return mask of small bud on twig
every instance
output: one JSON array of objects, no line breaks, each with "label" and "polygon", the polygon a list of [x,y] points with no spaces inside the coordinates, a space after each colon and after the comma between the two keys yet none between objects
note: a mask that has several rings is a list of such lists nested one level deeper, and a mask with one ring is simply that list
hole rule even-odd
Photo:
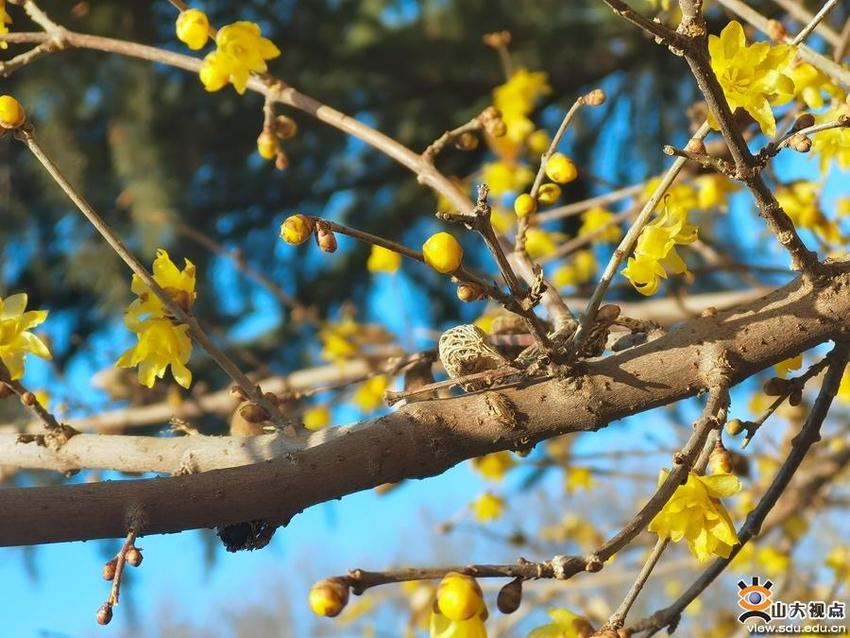
[{"label": "small bud on twig", "polygon": [[105,563],[103,569],[103,576],[104,580],[111,581],[115,577],[117,561],[117,557],[115,557]]},{"label": "small bud on twig", "polygon": [[134,567],[140,566],[143,560],[143,556],[140,549],[134,546],[128,549],[125,559],[127,563]]},{"label": "small bud on twig", "polygon": [[96,616],[98,624],[103,625],[109,624],[112,619],[113,614],[112,607],[109,603],[104,603],[99,609]]},{"label": "small bud on twig", "polygon": [[598,106],[604,103],[606,99],[606,95],[602,89],[597,88],[585,95],[583,100],[585,104],[592,106]]},{"label": "small bud on twig", "polygon": [[501,588],[497,597],[497,606],[500,612],[504,614],[510,614],[516,611],[520,606],[522,598],[522,587],[523,581],[520,577],[513,580]]}]

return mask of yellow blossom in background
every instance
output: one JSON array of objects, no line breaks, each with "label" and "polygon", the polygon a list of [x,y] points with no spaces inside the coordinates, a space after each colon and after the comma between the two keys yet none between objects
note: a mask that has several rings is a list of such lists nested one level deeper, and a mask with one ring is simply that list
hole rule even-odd
[{"label": "yellow blossom in background", "polygon": [[[833,160],[842,170],[850,170],[850,128],[844,127],[824,130],[812,136],[812,153],[820,157],[820,170],[825,172]],[[843,115],[850,115],[850,105],[844,104],[839,106],[816,118],[817,123],[833,122]]]},{"label": "yellow blossom in background", "polygon": [[340,322],[328,323],[319,331],[318,336],[322,344],[321,355],[323,359],[333,362],[341,362],[352,358],[358,354],[359,349],[354,340],[360,330],[360,326],[353,318],[346,316]]},{"label": "yellow blossom in background", "polygon": [[772,547],[760,547],[756,553],[755,559],[762,573],[772,577],[777,577],[787,573],[790,565],[790,558],[787,554],[775,549]]},{"label": "yellow blossom in background", "polygon": [[837,216],[843,217],[850,216],[850,197],[841,197],[837,200],[835,206]]},{"label": "yellow blossom in background", "polygon": [[215,41],[217,46],[216,51],[209,54],[204,58],[200,76],[202,82],[208,91],[218,91],[229,81],[240,95],[244,93],[251,73],[262,73],[267,71],[266,61],[280,56],[280,50],[269,40],[261,36],[260,26],[255,23],[246,21],[239,21],[222,27],[217,33]]},{"label": "yellow blossom in background", "polygon": [[489,492],[486,492],[476,499],[471,505],[472,511],[475,518],[478,522],[487,523],[494,521],[501,517],[504,512],[505,506],[504,500],[500,497]]},{"label": "yellow blossom in background", "polygon": [[584,467],[567,467],[565,474],[565,488],[568,493],[572,494],[580,490],[591,490],[594,486],[594,482],[590,468]]},{"label": "yellow blossom in background", "polygon": [[694,183],[697,189],[697,205],[700,210],[708,210],[717,208],[722,211],[726,211],[728,207],[728,196],[742,188],[737,184],[724,175],[716,174],[706,174],[695,178]]},{"label": "yellow blossom in background", "polygon": [[327,427],[330,423],[331,416],[329,407],[324,405],[309,408],[304,411],[302,418],[303,423],[305,428],[312,431],[316,431]]},{"label": "yellow blossom in background", "polygon": [[807,62],[800,61],[791,69],[789,74],[794,83],[795,89],[795,99],[803,103],[811,109],[820,109],[825,105],[824,93],[833,98],[839,98],[843,95],[841,89],[832,82],[829,77]]},{"label": "yellow blossom in background", "polygon": [[793,370],[798,370],[801,368],[803,361],[803,355],[801,353],[797,355],[779,362],[774,367],[777,376],[783,377]]},{"label": "yellow blossom in background", "polygon": [[[683,209],[688,212],[700,207],[699,200],[699,194],[692,184],[685,183],[675,183],[665,191],[664,200],[665,204],[668,208],[677,209]],[[662,177],[654,177],[646,182],[646,184],[639,198],[640,203],[646,203],[651,197],[661,182]]]},{"label": "yellow blossom in background", "polygon": [[176,21],[176,33],[179,40],[183,42],[192,50],[201,50],[206,44],[209,37],[209,23],[207,15],[204,12],[197,9],[189,9],[180,13]]},{"label": "yellow blossom in background", "polygon": [[802,180],[778,186],[774,192],[777,200],[797,227],[809,229],[825,241],[836,243],[841,241],[842,237],[839,229],[835,222],[828,220],[820,208],[820,186],[814,182]]},{"label": "yellow blossom in background", "polygon": [[533,260],[553,254],[556,250],[558,244],[566,239],[566,235],[562,233],[545,231],[536,227],[530,227],[526,233],[526,251]]},{"label": "yellow blossom in background", "polygon": [[[773,138],[776,133],[775,118],[771,109],[771,103],[780,104],[793,98],[795,88],[793,80],[789,76],[791,62],[796,54],[796,47],[788,45],[771,45],[765,42],[758,42],[747,46],[743,27],[736,21],[731,21],[718,36],[710,35],[708,45],[712,66],[731,109],[744,108],[758,124],[765,135]],[[712,114],[709,119],[714,129],[719,128]]]},{"label": "yellow blossom in background", "polygon": [[842,376],[838,391],[837,390],[836,398],[841,402],[845,404],[850,404],[850,370],[845,370]]},{"label": "yellow blossom in background", "polygon": [[401,255],[396,252],[380,246],[373,245],[367,263],[367,269],[371,272],[382,272],[393,273],[397,271],[401,264]]},{"label": "yellow blossom in background", "polygon": [[513,227],[516,220],[516,217],[504,207],[496,205],[492,207],[490,220],[494,229],[501,234],[505,234]]},{"label": "yellow blossom in background", "polygon": [[783,530],[786,536],[791,540],[795,542],[799,541],[809,529],[809,523],[802,515],[796,514],[788,519],[783,525]]},{"label": "yellow blossom in background", "polygon": [[843,579],[850,579],[850,546],[844,545],[833,548],[828,554],[825,562],[826,566],[833,570],[836,580]]},{"label": "yellow blossom in background", "polygon": [[492,330],[493,321],[497,315],[495,314],[484,314],[479,317],[472,323],[484,332],[490,334]]},{"label": "yellow blossom in background", "polygon": [[589,250],[581,250],[573,254],[569,263],[556,269],[552,276],[552,281],[555,286],[560,288],[570,286],[576,286],[591,280],[595,275],[597,268],[597,262],[593,251]]},{"label": "yellow blossom in background", "polygon": [[506,139],[518,145],[524,141],[534,130],[534,124],[528,117],[539,98],[550,93],[551,89],[548,83],[548,75],[544,72],[530,72],[524,68],[518,68],[507,82],[495,88],[493,92],[494,106],[501,111],[503,120],[507,127]]},{"label": "yellow blossom in background", "polygon": [[[10,32],[7,25],[12,23],[12,20],[6,10],[5,4],[5,0],[0,0],[0,35]],[[4,49],[8,48],[8,44],[5,42],[0,42],[0,49]]]},{"label": "yellow blossom in background", "polygon": [[[718,474],[702,476],[690,471],[686,484],[678,486],[672,497],[650,523],[648,530],[657,534],[661,538],[668,538],[675,542],[685,539],[691,552],[700,562],[704,562],[712,555],[728,557],[734,545],[738,543],[737,534],[727,511],[718,499],[731,496],[741,490],[741,481],[732,474]],[[659,484],[666,479],[667,471],[662,471]]]},{"label": "yellow blossom in background", "polygon": [[619,241],[623,235],[622,229],[617,224],[609,225],[615,217],[615,214],[601,207],[593,207],[584,212],[582,216],[582,223],[578,231],[579,236],[588,235],[608,226],[604,231],[597,238],[599,242],[606,243],[611,243]]},{"label": "yellow blossom in background", "polygon": [[542,155],[548,148],[551,142],[550,134],[546,130],[540,129],[535,131],[528,137],[527,142],[528,151],[535,155]]},{"label": "yellow blossom in background", "polygon": [[491,194],[497,197],[509,192],[520,192],[534,180],[534,173],[528,166],[520,164],[510,163],[503,161],[484,163],[481,169],[481,181],[489,186]]},{"label": "yellow blossom in background", "polygon": [[192,344],[187,332],[189,327],[185,325],[176,325],[168,318],[148,318],[140,322],[134,319],[129,313],[125,315],[126,326],[135,332],[139,342],[123,353],[116,363],[117,367],[128,368],[138,366],[138,381],[150,389],[158,378],[163,378],[166,370],[170,365],[172,375],[177,383],[187,389],[191,383],[192,373],[186,366],[191,354]]},{"label": "yellow blossom in background", "polygon": [[601,534],[595,529],[591,523],[574,514],[567,514],[558,524],[542,528],[540,532],[541,538],[549,542],[558,543],[564,543],[570,541],[576,543],[583,551],[587,551],[598,546],[603,540]]},{"label": "yellow blossom in background", "polygon": [[506,451],[500,451],[480,457],[472,459],[472,467],[481,474],[484,478],[494,482],[501,481],[505,474],[516,465],[516,462],[511,454]]},{"label": "yellow blossom in background", "polygon": [[552,609],[548,613],[553,622],[549,624],[538,627],[534,629],[528,634],[528,638],[582,638],[590,633],[588,630],[590,626],[587,620],[567,609]]},{"label": "yellow blossom in background", "polygon": [[353,396],[352,401],[359,407],[362,412],[367,413],[371,412],[383,405],[383,396],[389,385],[389,378],[385,375],[378,375],[359,385]]},{"label": "yellow blossom in background", "polygon": [[25,371],[25,356],[29,353],[48,360],[52,358],[47,346],[35,335],[29,330],[44,322],[48,315],[47,311],[42,310],[34,311],[26,311],[28,296],[24,292],[0,299],[0,359],[9,371],[11,380],[21,379]]}]

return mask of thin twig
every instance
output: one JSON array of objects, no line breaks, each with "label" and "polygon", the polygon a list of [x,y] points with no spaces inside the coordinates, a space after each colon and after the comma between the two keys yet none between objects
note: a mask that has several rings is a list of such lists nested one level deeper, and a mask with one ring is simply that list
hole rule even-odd
[{"label": "thin twig", "polygon": [[186,312],[155,280],[149,272],[127,248],[123,242],[97,213],[83,196],[74,188],[38,142],[31,128],[17,131],[18,136],[43,166],[57,184],[98,232],[129,267],[152,291],[163,304],[171,316],[188,327],[189,334],[216,362],[244,392],[249,399],[264,409],[276,425],[283,427],[290,423],[282,414],[278,409],[261,391],[212,340],[200,326],[197,320]]},{"label": "thin twig", "polygon": [[[807,24],[813,21],[814,15],[801,3],[796,0],[772,0],[792,17],[803,24]],[[832,46],[837,46],[839,40],[839,36],[829,25],[820,23],[816,25],[817,32]]]},{"label": "thin twig", "polygon": [[591,208],[604,206],[631,197],[640,193],[645,189],[646,183],[641,183],[619,189],[581,201],[551,209],[545,212],[535,214],[533,220],[535,224],[540,224],[557,219],[565,218],[582,213]]},{"label": "thin twig", "polygon": [[838,0],[827,0],[817,14],[815,14],[802,30],[794,38],[791,43],[793,45],[800,45],[808,36],[822,21],[833,7],[837,4]]}]

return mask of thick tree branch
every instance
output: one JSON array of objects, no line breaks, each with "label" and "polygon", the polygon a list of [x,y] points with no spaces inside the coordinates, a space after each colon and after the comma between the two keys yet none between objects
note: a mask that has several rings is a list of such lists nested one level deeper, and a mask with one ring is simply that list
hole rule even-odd
[{"label": "thick tree branch", "polygon": [[552,380],[502,391],[516,407],[514,423],[492,418],[485,393],[412,404],[380,419],[333,430],[325,443],[264,462],[242,467],[171,478],[50,487],[0,490],[0,511],[16,512],[14,517],[0,517],[0,546],[123,536],[127,509],[136,506],[144,509],[146,525],[142,533],[162,533],[262,519],[283,523],[308,506],[388,482],[437,475],[462,460],[502,449],[524,449],[540,440],[564,433],[597,430],[620,418],[691,396],[705,387],[701,371],[693,364],[705,355],[707,341],[728,351],[731,383],[737,383],[755,372],[850,330],[850,261],[831,265],[835,273],[829,283],[816,286],[799,278],[763,298],[730,311],[689,321],[662,338],[616,355],[583,364],[582,375],[566,380]]}]

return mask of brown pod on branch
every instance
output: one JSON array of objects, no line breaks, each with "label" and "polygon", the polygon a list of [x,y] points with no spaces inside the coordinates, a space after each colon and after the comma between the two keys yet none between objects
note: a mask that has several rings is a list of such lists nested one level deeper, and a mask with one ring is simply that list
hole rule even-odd
[{"label": "brown pod on branch", "polygon": [[513,580],[501,588],[497,597],[497,608],[504,614],[510,614],[516,611],[520,606],[522,598],[522,587],[523,581],[520,577]]}]

